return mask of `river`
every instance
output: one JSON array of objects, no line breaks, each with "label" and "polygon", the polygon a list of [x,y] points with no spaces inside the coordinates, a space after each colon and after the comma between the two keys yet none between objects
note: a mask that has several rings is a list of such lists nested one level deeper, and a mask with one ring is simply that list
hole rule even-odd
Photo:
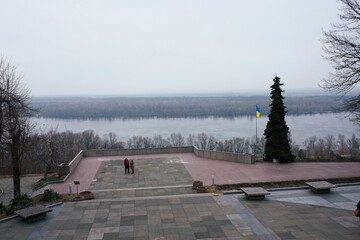
[{"label": "river", "polygon": [[[133,136],[141,136],[152,137],[159,134],[164,137],[168,136],[172,133],[181,133],[185,138],[190,134],[206,133],[213,136],[219,140],[228,139],[234,137],[250,137],[255,136],[257,127],[258,137],[262,136],[267,122],[267,116],[263,116],[256,121],[255,117],[246,116],[248,117],[222,118],[216,118],[212,117],[202,118],[158,118],[136,119],[91,119],[87,120],[71,119],[33,118],[30,120],[36,124],[36,132],[47,132],[52,128],[57,130],[57,132],[69,131],[76,132],[80,132],[91,129],[101,137],[110,132],[116,133],[119,140],[125,141]],[[312,136],[323,137],[327,135],[332,135],[336,137],[340,134],[350,138],[353,133],[359,137],[359,127],[347,119],[344,114],[338,114],[330,113],[328,114],[298,115],[292,115],[286,116],[286,121],[291,132],[292,140],[299,144],[303,144],[304,140]]]}]

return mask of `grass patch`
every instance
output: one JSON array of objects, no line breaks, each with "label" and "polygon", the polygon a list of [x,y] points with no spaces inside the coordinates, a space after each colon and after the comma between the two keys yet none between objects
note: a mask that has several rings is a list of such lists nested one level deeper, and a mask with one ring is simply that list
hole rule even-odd
[{"label": "grass patch", "polygon": [[59,194],[59,198],[57,199],[53,199],[50,201],[45,201],[44,198],[44,194],[40,194],[31,199],[34,205],[38,204],[45,205],[49,205],[60,202],[72,201],[76,195],[76,193],[72,193],[74,194]]},{"label": "grass patch", "polygon": [[210,186],[206,186],[206,188],[209,194],[210,193],[218,193],[219,191],[219,189],[217,185],[212,185]]},{"label": "grass patch", "polygon": [[37,182],[33,184],[33,188],[36,190],[40,189],[43,186],[48,183],[56,181],[61,181],[65,179],[66,175],[59,177],[57,173],[52,173],[51,175],[50,173],[46,179],[43,178],[38,181]]}]

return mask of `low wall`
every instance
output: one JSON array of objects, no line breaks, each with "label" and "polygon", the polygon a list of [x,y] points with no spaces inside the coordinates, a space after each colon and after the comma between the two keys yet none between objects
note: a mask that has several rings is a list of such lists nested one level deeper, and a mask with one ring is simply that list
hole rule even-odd
[{"label": "low wall", "polygon": [[227,161],[241,163],[249,164],[253,164],[256,162],[255,155],[246,154],[242,154],[226,152],[222,152],[205,150],[200,150],[195,147],[194,148],[194,153],[197,157],[215,160]]},{"label": "low wall", "polygon": [[[69,177],[69,175],[73,172],[80,162],[84,156],[83,155],[83,151],[80,151],[73,159],[70,163],[63,163],[58,166],[58,172],[59,176],[63,176],[66,175],[65,179]],[[63,179],[62,181],[64,181]]]},{"label": "low wall", "polygon": [[128,155],[126,156],[135,155],[142,155],[157,154],[161,154],[182,153],[193,153],[194,151],[194,147],[192,146],[188,146],[186,147],[175,147],[157,148],[153,148],[131,149],[110,149],[88,150],[83,150],[83,157],[94,157],[115,156],[123,156]]},{"label": "low wall", "polygon": [[84,150],[80,151],[77,155],[69,164],[70,173],[74,170],[83,157],[94,157],[117,156],[145,155],[156,154],[162,154],[185,153],[194,153],[197,157],[215,160],[235,162],[238,163],[252,164],[256,163],[254,155],[246,154],[239,154],[235,153],[223,152],[204,150],[200,150],[193,146],[188,146],[184,147],[175,147],[153,148],[131,149],[104,149],[88,150]]},{"label": "low wall", "polygon": [[70,168],[70,173],[75,169],[84,156],[83,155],[83,150],[79,152],[75,157],[69,164]]}]

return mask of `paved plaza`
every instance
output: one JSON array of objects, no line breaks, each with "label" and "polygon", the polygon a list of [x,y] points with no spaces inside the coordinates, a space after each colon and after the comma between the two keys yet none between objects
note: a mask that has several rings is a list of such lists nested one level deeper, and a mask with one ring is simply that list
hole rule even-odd
[{"label": "paved plaza", "polygon": [[[360,199],[360,185],[339,186],[327,194],[316,194],[307,189],[290,189],[282,191],[273,191],[265,200],[255,201],[246,200],[243,194],[224,195],[220,194],[197,194],[192,188],[193,180],[211,181],[211,177],[207,180],[200,177],[214,175],[213,171],[219,167],[216,181],[226,181],[226,176],[220,176],[219,172],[224,168],[227,173],[231,167],[235,172],[239,172],[238,166],[247,178],[258,169],[263,173],[261,179],[267,176],[266,172],[274,172],[274,165],[267,167],[262,163],[251,165],[231,163],[204,159],[196,159],[190,163],[192,156],[171,154],[167,155],[130,156],[135,162],[135,174],[125,174],[122,162],[123,157],[113,157],[84,159],[68,181],[79,180],[81,191],[89,190],[94,193],[96,199],[77,202],[66,202],[59,206],[53,208],[53,212],[47,214],[46,219],[33,223],[27,223],[18,218],[0,222],[0,239],[57,239],[85,239],[89,240],[106,239],[147,239],[151,240],[170,239],[215,239],[351,239],[360,239],[360,219],[353,216],[353,210]],[[360,163],[349,165],[349,171],[340,170],[345,176],[352,175],[355,167],[359,175]],[[67,191],[69,182],[48,186],[52,188]],[[281,168],[293,168],[290,172],[296,172],[296,167],[305,168],[299,164],[277,165]],[[322,178],[323,176],[309,170],[303,174],[312,178]],[[256,175],[250,182],[255,182],[260,177]],[[328,174],[335,174],[336,170],[330,169]],[[86,170],[86,176],[78,174]],[[233,175],[228,174],[228,178],[234,179]],[[292,174],[282,174],[291,178]],[[198,178],[194,173],[199,171]],[[336,169],[340,169],[337,165],[333,165]]]}]

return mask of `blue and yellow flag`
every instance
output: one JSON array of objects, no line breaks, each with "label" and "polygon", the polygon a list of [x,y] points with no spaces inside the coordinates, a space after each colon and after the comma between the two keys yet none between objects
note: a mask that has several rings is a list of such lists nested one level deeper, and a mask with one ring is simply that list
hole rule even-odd
[{"label": "blue and yellow flag", "polygon": [[262,110],[257,106],[259,105],[256,105],[256,118],[260,118]]}]

